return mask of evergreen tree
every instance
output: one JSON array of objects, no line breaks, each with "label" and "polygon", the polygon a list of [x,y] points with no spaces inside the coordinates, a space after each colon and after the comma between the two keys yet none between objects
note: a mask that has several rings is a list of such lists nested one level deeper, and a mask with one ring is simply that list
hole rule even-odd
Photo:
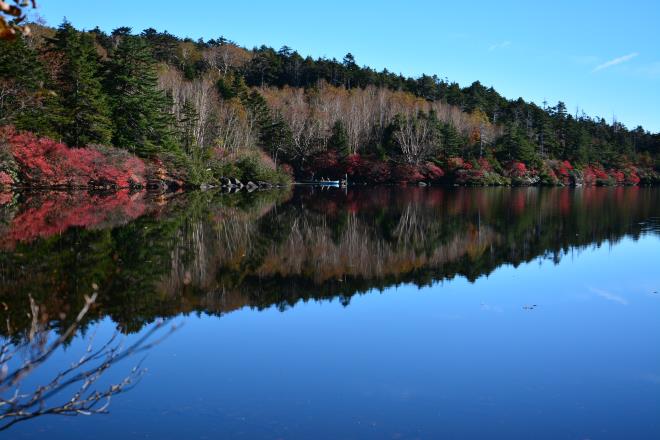
[{"label": "evergreen tree", "polygon": [[535,164],[538,160],[535,150],[535,146],[524,133],[522,129],[517,125],[513,123],[509,123],[506,127],[505,134],[498,140],[497,150],[501,160],[514,160],[530,164]]},{"label": "evergreen tree", "polygon": [[569,146],[569,159],[579,164],[585,164],[592,161],[591,137],[586,129],[583,127],[575,125],[570,135]]},{"label": "evergreen tree", "polygon": [[199,116],[193,104],[186,98],[181,111],[181,116],[178,122],[179,136],[180,143],[185,153],[189,155],[193,155],[197,144],[197,139],[195,133],[198,121],[199,121]]},{"label": "evergreen tree", "polygon": [[248,90],[243,81],[235,81],[234,90],[238,96],[244,96],[242,103],[257,123],[257,128],[259,132],[259,137],[258,146],[269,152],[276,161],[280,151],[286,151],[291,142],[291,133],[287,124],[279,115],[274,115],[264,98],[258,91],[254,90],[248,94]]},{"label": "evergreen tree", "polygon": [[344,157],[348,156],[350,152],[349,147],[349,141],[348,134],[341,120],[337,120],[334,124],[332,128],[332,134],[328,142],[328,147],[337,151],[340,155]]},{"label": "evergreen tree", "polygon": [[157,89],[156,63],[145,40],[131,35],[122,35],[117,47],[111,54],[108,72],[107,87],[111,100],[112,114],[116,129],[113,139],[115,145],[132,151],[141,156],[150,156],[162,150],[176,151],[172,132],[173,120],[170,101],[164,93]]},{"label": "evergreen tree", "polygon": [[559,144],[556,137],[556,132],[553,130],[552,121],[547,113],[541,113],[538,121],[536,137],[537,137],[538,149],[539,156],[543,158],[550,157],[558,157],[557,155],[560,151]]},{"label": "evergreen tree", "polygon": [[442,124],[441,132],[442,138],[442,143],[446,157],[457,157],[462,155],[462,150],[463,142],[459,134],[452,124]]},{"label": "evergreen tree", "polygon": [[23,36],[19,36],[13,40],[0,40],[0,84],[2,88],[0,103],[0,124],[13,124],[18,128],[32,131],[40,134],[53,135],[54,131],[50,124],[45,120],[44,103],[48,94],[43,93],[45,75],[41,64],[37,57],[37,53],[28,45]]},{"label": "evergreen tree", "polygon": [[217,80],[216,88],[221,98],[226,99],[231,99],[236,97],[235,93],[232,86],[232,81],[226,75]]},{"label": "evergreen tree", "polygon": [[274,159],[276,164],[281,152],[289,151],[292,143],[292,134],[289,126],[283,118],[279,115],[273,115],[270,120],[270,124],[262,128],[261,137],[267,151],[269,151]]},{"label": "evergreen tree", "polygon": [[77,32],[68,22],[64,22],[58,29],[54,37],[50,42],[51,49],[61,54],[63,63],[56,78],[59,94],[59,105],[56,112],[56,119],[60,134],[65,142],[71,146],[83,146],[90,143],[109,143],[112,136],[112,126],[109,115],[107,100],[99,80],[100,63],[92,35]]}]

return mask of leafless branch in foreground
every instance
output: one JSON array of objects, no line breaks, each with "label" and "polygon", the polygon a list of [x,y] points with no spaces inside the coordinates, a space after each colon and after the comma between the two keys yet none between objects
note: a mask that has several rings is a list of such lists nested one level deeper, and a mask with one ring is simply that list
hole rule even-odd
[{"label": "leafless branch in foreground", "polygon": [[[69,366],[58,373],[47,383],[27,392],[21,389],[22,382],[30,373],[43,364],[68,340],[72,337],[97,297],[96,292],[90,297],[85,296],[85,304],[78,314],[73,324],[54,340],[49,343],[49,329],[39,322],[39,308],[30,297],[32,323],[30,331],[24,341],[16,344],[6,340],[0,344],[0,432],[19,422],[49,414],[73,416],[107,413],[112,396],[131,390],[137,384],[146,371],[141,365],[142,360],[130,370],[129,374],[121,381],[102,388],[96,386],[97,382],[112,365],[130,356],[145,352],[170,335],[177,327],[173,325],[157,338],[153,336],[168,324],[165,320],[158,322],[126,348],[116,333],[98,348],[94,348],[94,336],[89,337],[89,343],[83,355]],[[70,387],[72,394],[59,395]],[[22,361],[17,360],[19,356],[24,357]]]}]

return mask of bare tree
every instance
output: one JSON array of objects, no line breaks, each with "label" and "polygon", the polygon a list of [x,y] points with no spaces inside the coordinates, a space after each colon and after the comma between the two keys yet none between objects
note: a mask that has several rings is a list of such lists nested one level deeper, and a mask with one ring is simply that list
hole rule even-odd
[{"label": "bare tree", "polygon": [[433,122],[423,115],[417,116],[406,115],[400,118],[399,128],[394,135],[399,146],[404,159],[407,163],[416,165],[427,159],[433,152],[436,147],[435,140]]},{"label": "bare tree", "polygon": [[[125,347],[116,333],[98,348],[94,348],[92,336],[85,352],[79,359],[53,376],[51,380],[46,383],[26,392],[21,389],[22,382],[36,369],[41,366],[74,335],[80,324],[98,296],[95,292],[91,297],[85,296],[85,304],[71,325],[55,339],[50,338],[50,331],[39,319],[39,307],[30,297],[32,324],[28,334],[21,343],[15,344],[8,339],[0,344],[0,431],[5,430],[20,422],[44,415],[87,415],[107,413],[111,398],[116,395],[132,389],[139,381],[146,370],[141,367],[141,360],[122,381],[102,388],[95,387],[100,378],[116,363],[131,356],[147,351],[174,331],[177,326],[171,326],[170,330],[156,339],[152,337],[167,324],[163,321],[159,322],[139,337],[136,341]],[[72,394],[64,393],[69,388],[74,390]],[[9,320],[6,324],[11,331]]]},{"label": "bare tree", "polygon": [[202,56],[205,62],[223,76],[228,74],[231,69],[239,68],[246,64],[250,60],[251,56],[248,51],[233,44],[224,44],[212,47],[205,49]]}]

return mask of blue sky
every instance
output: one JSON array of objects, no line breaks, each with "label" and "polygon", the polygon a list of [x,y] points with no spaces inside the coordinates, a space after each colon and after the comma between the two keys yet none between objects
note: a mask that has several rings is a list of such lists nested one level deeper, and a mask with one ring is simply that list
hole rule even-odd
[{"label": "blue sky", "polygon": [[564,101],[572,113],[578,107],[593,116],[603,116],[610,122],[614,116],[629,127],[641,125],[654,132],[660,132],[660,3],[651,0],[607,1],[582,0],[543,2],[517,1],[355,1],[336,0],[331,2],[296,1],[199,1],[195,2],[115,0],[111,2],[83,2],[75,0],[39,0],[40,14],[50,25],[58,25],[65,16],[77,27],[90,29],[97,25],[107,31],[123,25],[138,31],[150,27],[193,38],[213,38],[223,35],[246,47],[264,44],[278,48],[287,45],[306,55],[342,58],[346,52],[351,51],[359,64],[415,76],[425,73],[436,74],[465,86],[476,80],[494,88],[508,98],[522,97],[538,103]]}]

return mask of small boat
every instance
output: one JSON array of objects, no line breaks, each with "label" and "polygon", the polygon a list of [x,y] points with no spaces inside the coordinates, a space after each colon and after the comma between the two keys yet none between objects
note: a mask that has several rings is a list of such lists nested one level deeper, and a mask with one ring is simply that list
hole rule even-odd
[{"label": "small boat", "polygon": [[317,183],[318,185],[325,186],[336,186],[338,187],[340,185],[340,181],[338,180],[330,180],[326,181],[321,181]]},{"label": "small boat", "polygon": [[297,182],[297,184],[304,185],[326,186],[339,187],[340,185],[340,181],[338,180],[322,180],[318,181],[307,181]]}]

